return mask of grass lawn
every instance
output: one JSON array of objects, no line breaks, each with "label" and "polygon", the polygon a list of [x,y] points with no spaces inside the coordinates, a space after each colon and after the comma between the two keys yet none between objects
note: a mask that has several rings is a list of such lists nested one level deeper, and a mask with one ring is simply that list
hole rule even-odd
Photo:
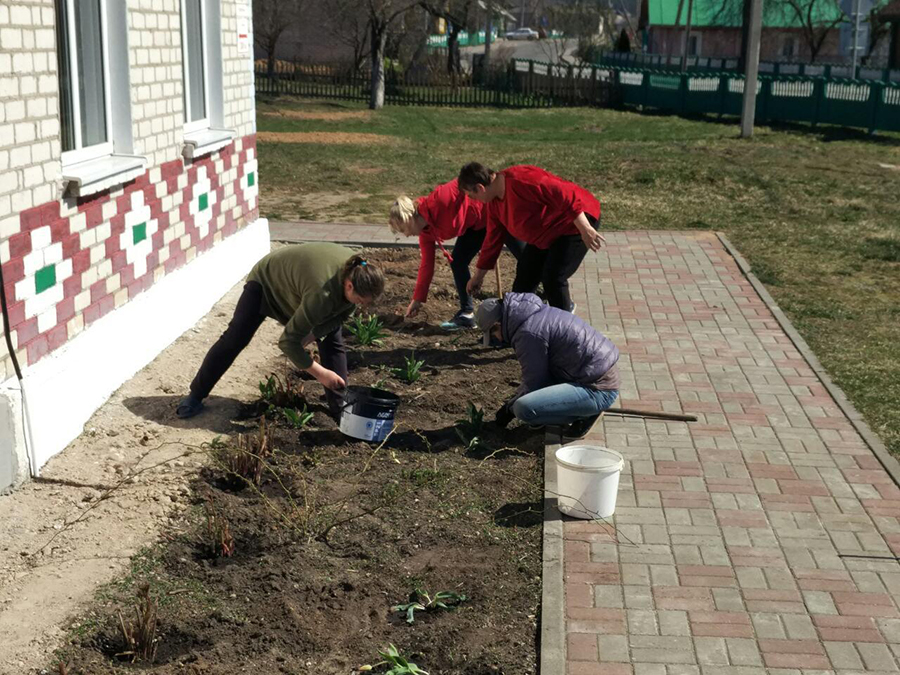
[{"label": "grass lawn", "polygon": [[261,213],[273,219],[309,218],[326,221],[385,222],[388,207],[397,194],[419,195],[454,177],[463,163],[475,159],[496,168],[519,163],[536,164],[588,187],[602,199],[604,230],[701,229],[723,231],[741,251],[835,379],[894,453],[900,454],[900,164],[900,135],[869,136],[832,129],[759,129],[752,142],[737,139],[737,124],[593,109],[513,110],[391,107],[370,115],[361,104],[283,100],[258,102],[259,132],[297,132],[294,143],[273,142],[260,135]]}]

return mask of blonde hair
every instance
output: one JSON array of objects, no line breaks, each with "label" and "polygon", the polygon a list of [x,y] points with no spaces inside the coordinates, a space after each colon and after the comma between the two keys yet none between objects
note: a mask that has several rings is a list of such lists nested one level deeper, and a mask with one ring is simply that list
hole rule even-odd
[{"label": "blonde hair", "polygon": [[417,210],[416,203],[407,196],[403,195],[398,197],[390,208],[389,217],[389,229],[396,234],[405,234],[400,226],[408,224],[416,214]]}]

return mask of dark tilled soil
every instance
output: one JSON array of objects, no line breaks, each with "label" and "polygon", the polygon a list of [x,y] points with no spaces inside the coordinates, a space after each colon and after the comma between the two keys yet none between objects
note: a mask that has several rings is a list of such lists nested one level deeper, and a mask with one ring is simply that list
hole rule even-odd
[{"label": "dark tilled soil", "polygon": [[[156,548],[137,559],[131,576],[103,593],[97,607],[77,625],[66,658],[71,660],[70,674],[96,675],[137,671],[202,674],[267,673],[347,674],[368,663],[385,673],[378,651],[394,643],[405,656],[432,674],[536,673],[536,640],[540,592],[542,438],[519,427],[503,432],[486,426],[478,441],[465,445],[454,428],[470,402],[486,411],[488,419],[516,386],[520,371],[511,352],[484,349],[475,331],[447,335],[436,326],[455,312],[455,298],[448,266],[439,260],[426,315],[413,324],[398,319],[411,296],[419,254],[413,250],[376,250],[369,259],[385,266],[390,289],[377,309],[388,327],[382,347],[358,347],[350,336],[352,384],[382,383],[401,396],[397,430],[382,447],[342,437],[322,408],[320,390],[316,383],[300,382],[315,416],[311,426],[296,430],[270,410],[269,441],[274,448],[259,488],[233,489],[222,470],[213,466],[194,483],[194,510]],[[131,622],[135,589],[146,582],[159,602],[158,650],[154,663],[129,664],[116,616],[120,608]],[[469,598],[452,611],[419,612],[411,626],[391,606],[405,601],[414,589],[463,593]],[[205,514],[211,507],[227,520],[234,537],[235,553],[229,558],[212,557]],[[390,374],[410,353],[425,361],[421,380],[410,386]],[[249,435],[257,433],[262,402],[248,402],[245,423]],[[504,279],[512,280],[512,262],[504,257]],[[293,373],[278,374],[294,383]]]}]

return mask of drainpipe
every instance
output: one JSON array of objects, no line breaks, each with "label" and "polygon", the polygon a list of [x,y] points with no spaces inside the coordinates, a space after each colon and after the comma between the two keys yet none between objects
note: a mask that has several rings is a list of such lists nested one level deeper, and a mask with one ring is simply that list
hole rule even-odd
[{"label": "drainpipe", "polygon": [[32,438],[29,415],[27,413],[27,403],[22,373],[12,344],[8,305],[5,284],[3,276],[3,267],[0,263],[0,312],[2,312],[3,327],[7,346],[19,384],[22,397],[24,430],[26,456],[28,461],[29,474],[32,479],[38,475],[34,459],[29,447],[29,442]]}]

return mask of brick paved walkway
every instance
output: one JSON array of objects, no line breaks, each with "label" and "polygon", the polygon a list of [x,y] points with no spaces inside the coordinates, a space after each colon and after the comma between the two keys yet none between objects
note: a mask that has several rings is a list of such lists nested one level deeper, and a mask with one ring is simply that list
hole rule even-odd
[{"label": "brick paved walkway", "polygon": [[[565,662],[546,669],[570,675],[816,675],[864,672],[897,673],[900,654],[900,565],[891,557],[900,552],[900,492],[716,236],[708,233],[610,233],[602,253],[590,256],[571,283],[580,313],[620,345],[624,406],[691,412],[700,420],[690,424],[604,417],[589,437],[621,451],[626,458],[614,525],[563,519],[564,544]],[[328,225],[299,237],[366,242],[359,226]],[[371,227],[372,243],[387,243],[386,228]]]},{"label": "brick paved walkway", "polygon": [[626,233],[607,236],[610,246],[585,264],[576,299],[594,325],[609,334],[622,348],[623,404],[697,413],[698,423],[670,423],[606,417],[590,437],[622,452],[627,461],[620,488],[614,526],[566,519],[563,526],[567,653],[566,672],[572,675],[752,675],[864,671],[897,672],[900,653],[900,569],[896,561],[851,556],[893,556],[900,547],[900,491],[830,396],[718,239],[710,234]]}]

